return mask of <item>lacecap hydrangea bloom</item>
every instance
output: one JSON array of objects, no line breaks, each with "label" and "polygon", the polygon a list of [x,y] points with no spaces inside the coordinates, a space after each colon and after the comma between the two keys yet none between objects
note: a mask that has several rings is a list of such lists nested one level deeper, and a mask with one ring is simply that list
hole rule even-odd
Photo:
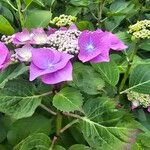
[{"label": "lacecap hydrangea bloom", "polygon": [[137,21],[137,23],[133,25],[130,25],[129,27],[129,31],[128,31],[131,35],[132,33],[132,38],[135,39],[150,39],[150,20],[144,20],[140,21]]},{"label": "lacecap hydrangea bloom", "polygon": [[56,51],[55,49],[47,48],[40,48],[38,49],[33,49],[32,52],[32,59],[30,67],[30,81],[32,81],[38,77],[40,77],[43,82],[47,84],[55,84],[64,81],[71,81],[72,79],[72,65],[70,61],[70,60],[73,56],[72,55]]},{"label": "lacecap hydrangea bloom", "polygon": [[10,61],[10,54],[6,46],[1,42],[0,43],[0,71],[1,71],[7,67]]},{"label": "lacecap hydrangea bloom", "polygon": [[49,22],[52,24],[54,24],[59,27],[68,26],[70,26],[76,22],[77,18],[75,16],[67,15],[61,14],[63,15],[58,16],[60,17],[55,17],[54,19]]},{"label": "lacecap hydrangea bloom", "polygon": [[[27,29],[26,29],[11,36],[12,40],[9,39],[17,47],[14,51],[14,54],[11,55],[12,60],[16,61],[25,62],[31,62],[30,67],[30,82],[37,78],[41,78],[42,81],[47,84],[56,84],[60,82],[72,80],[72,69],[71,58],[77,55],[80,61],[85,62],[99,63],[100,62],[109,62],[109,54],[111,49],[117,51],[121,51],[127,48],[127,46],[114,34],[110,32],[105,32],[99,29],[95,31],[89,31],[87,30],[83,32],[79,31],[75,25],[71,25],[69,28],[65,27],[61,27],[61,28],[57,30],[54,28],[48,28],[48,31],[46,31],[42,28],[32,29],[30,33]],[[7,60],[2,59],[3,63],[6,64]],[[4,51],[9,52],[5,46]],[[4,39],[7,39],[5,36]]]}]

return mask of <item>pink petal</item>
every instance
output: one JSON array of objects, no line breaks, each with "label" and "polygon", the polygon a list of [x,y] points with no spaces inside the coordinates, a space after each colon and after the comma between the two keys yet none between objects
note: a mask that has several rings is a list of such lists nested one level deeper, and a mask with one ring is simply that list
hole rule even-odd
[{"label": "pink petal", "polygon": [[8,53],[8,50],[6,46],[1,42],[0,43],[0,65],[2,65],[5,61],[7,57]]},{"label": "pink petal", "polygon": [[150,112],[150,106],[148,106],[147,111]]},{"label": "pink petal", "polygon": [[59,70],[56,72],[48,74],[42,76],[42,78],[41,78],[44,83],[49,84],[55,84],[65,81],[71,81],[72,79],[72,66],[70,62],[68,62],[68,63],[63,69]]}]

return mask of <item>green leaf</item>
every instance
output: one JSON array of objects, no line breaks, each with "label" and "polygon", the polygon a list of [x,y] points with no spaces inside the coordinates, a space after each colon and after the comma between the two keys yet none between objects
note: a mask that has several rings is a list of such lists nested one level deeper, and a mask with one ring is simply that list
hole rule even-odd
[{"label": "green leaf", "polygon": [[5,84],[10,80],[12,80],[16,78],[24,73],[28,71],[28,67],[26,65],[22,64],[19,65],[17,64],[13,65],[11,65],[0,74],[0,88],[4,88]]},{"label": "green leaf", "polygon": [[76,24],[78,28],[80,31],[89,30],[94,30],[94,27],[92,23],[88,21],[79,21],[81,22],[77,22]]},{"label": "green leaf", "polygon": [[65,148],[59,145],[55,145],[53,149],[54,150],[67,150]]},{"label": "green leaf", "polygon": [[7,136],[7,132],[1,120],[0,121],[0,143],[2,143],[5,139]]},{"label": "green leaf", "polygon": [[48,150],[50,146],[51,143],[49,137],[46,135],[42,133],[35,133],[37,134],[33,134],[29,136],[18,144],[18,145],[13,148],[13,150],[31,150],[35,149],[42,150]]},{"label": "green leaf", "polygon": [[38,94],[37,91],[39,90],[35,88],[34,84],[25,80],[19,80],[21,79],[17,80],[16,80],[8,82],[5,87],[1,90],[0,91],[0,112],[7,113],[5,114],[9,115],[14,118],[18,119],[31,116],[34,112],[37,107],[41,104],[41,101],[42,97],[43,97],[50,94],[51,92],[42,93]]},{"label": "green leaf", "polygon": [[101,78],[101,76],[96,72],[94,70],[91,66],[84,65],[80,63],[75,63],[74,66],[73,77],[73,81],[71,82],[70,83],[71,86],[75,87],[84,92],[91,95],[94,95],[99,93],[99,89],[100,91],[104,86],[105,83],[104,82]]},{"label": "green leaf", "polygon": [[81,144],[76,144],[72,146],[68,149],[71,150],[93,150],[89,147]]},{"label": "green leaf", "polygon": [[32,10],[34,11],[29,11],[26,17],[25,22],[25,27],[30,29],[32,28],[43,27],[43,28],[47,26],[48,26],[49,23],[51,19],[52,13],[50,11],[42,10]]},{"label": "green leaf", "polygon": [[146,41],[142,43],[141,43],[139,47],[143,50],[148,51],[150,51],[150,41],[148,40]]},{"label": "green leaf", "polygon": [[102,63],[92,64],[93,68],[98,72],[100,73],[103,80],[104,80],[111,85],[114,86],[118,83],[119,79],[119,71],[118,67],[115,62],[111,61],[111,62]]},{"label": "green leaf", "polygon": [[137,92],[146,94],[150,94],[150,64],[142,64],[144,65],[139,65],[133,69],[133,71],[131,73],[129,80],[129,88],[122,92],[120,93],[124,93],[130,90],[133,90]]},{"label": "green leaf", "polygon": [[30,135],[30,134],[35,133],[43,133],[47,135],[49,135],[51,128],[51,120],[46,118],[41,115],[34,115],[36,116],[31,116],[33,117],[18,120],[11,125],[9,130],[7,134],[7,138],[9,143],[13,145],[16,145],[17,144],[24,139]]},{"label": "green leaf", "polygon": [[9,22],[4,16],[0,15],[0,33],[4,34],[9,35],[13,34],[15,31],[14,29]]},{"label": "green leaf", "polygon": [[[136,130],[132,128],[131,129],[128,121],[125,122],[127,123],[123,125],[121,124],[117,126],[117,123],[113,123],[117,121],[113,121],[112,122],[111,117],[115,120],[116,117],[113,118],[113,116],[117,114],[118,121],[117,122],[122,120],[122,115],[120,116],[120,120],[118,114],[120,114],[120,111],[117,109],[115,109],[115,105],[107,98],[96,98],[98,99],[93,99],[86,102],[83,109],[86,115],[86,117],[84,117],[80,123],[80,127],[86,140],[91,147],[96,149],[115,150],[119,150],[127,148],[132,142],[133,139],[134,141],[134,137],[131,136],[134,135]],[[109,118],[107,118],[107,115],[109,115]]]},{"label": "green leaf", "polygon": [[81,0],[83,1],[79,0],[71,0],[70,3],[76,6],[87,6],[91,3],[90,2],[89,0]]},{"label": "green leaf", "polygon": [[67,87],[63,89],[54,96],[53,101],[53,105],[58,109],[62,111],[67,112],[78,110],[81,110],[81,105],[82,107],[83,100],[82,100],[83,98],[81,94],[78,90],[75,89],[70,87]]}]

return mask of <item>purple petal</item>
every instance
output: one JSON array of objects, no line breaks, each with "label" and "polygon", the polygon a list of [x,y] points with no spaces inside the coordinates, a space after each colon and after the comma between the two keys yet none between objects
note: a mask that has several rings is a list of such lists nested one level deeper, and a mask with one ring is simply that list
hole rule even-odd
[{"label": "purple petal", "polygon": [[77,26],[74,24],[72,24],[69,28],[69,30],[78,30]]},{"label": "purple petal", "polygon": [[49,74],[43,75],[42,77],[42,81],[47,84],[55,84],[59,83],[63,81],[71,81],[72,79],[72,66],[70,62],[68,62],[68,63],[63,69],[59,70],[56,72]]},{"label": "purple petal", "polygon": [[58,30],[55,28],[48,27],[47,35],[49,36],[50,35],[56,32]]},{"label": "purple petal", "polygon": [[0,65],[2,65],[5,61],[7,57],[8,53],[8,50],[6,46],[1,42],[0,43]]},{"label": "purple petal", "polygon": [[15,49],[16,54],[18,59],[21,61],[30,61],[32,56],[32,52],[31,52],[33,48],[33,47],[30,46],[30,45],[26,45],[21,48]]},{"label": "purple petal", "polygon": [[31,36],[33,40],[32,44],[46,44],[48,40],[48,37],[44,30],[41,28],[36,28],[38,29],[33,29],[32,32]]},{"label": "purple petal", "polygon": [[150,106],[148,106],[147,111],[150,112]]},{"label": "purple petal", "polygon": [[100,54],[91,60],[89,61],[93,63],[105,62],[109,62],[110,61],[109,54],[109,49],[105,51],[104,50],[102,54]]},{"label": "purple petal", "polygon": [[96,31],[92,32],[88,31],[83,31],[79,38],[79,44],[80,52],[78,56],[78,57],[82,62],[86,62],[91,60],[95,58],[97,56],[103,53],[103,51],[107,51],[108,49],[109,44],[108,43],[106,40],[103,40],[103,36],[106,35],[102,32]]},{"label": "purple petal", "polygon": [[14,34],[12,40],[13,40],[13,44],[22,44],[20,45],[25,44],[26,44],[30,43],[31,37],[29,31],[27,29],[23,29],[23,31],[21,32],[17,32],[19,33]]},{"label": "purple petal", "polygon": [[127,47],[116,35],[111,33],[112,32],[105,32],[106,36],[105,34],[105,39],[110,41],[110,48],[117,51],[121,51],[127,48]]}]

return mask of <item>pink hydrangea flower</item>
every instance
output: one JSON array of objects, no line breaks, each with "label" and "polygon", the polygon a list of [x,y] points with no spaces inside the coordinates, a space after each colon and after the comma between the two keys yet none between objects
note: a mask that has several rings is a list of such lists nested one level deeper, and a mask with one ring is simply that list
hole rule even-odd
[{"label": "pink hydrangea flower", "polygon": [[29,45],[25,45],[21,48],[15,49],[16,54],[15,54],[17,59],[18,59],[23,62],[27,62],[31,61],[32,54],[31,50],[32,52],[33,47],[32,47]]},{"label": "pink hydrangea flower", "polygon": [[79,38],[79,45],[80,51],[78,57],[82,62],[86,62],[89,61],[93,63],[102,62],[107,62],[110,60],[109,57],[109,53],[110,49],[116,50],[119,51],[126,49],[127,47],[118,37],[110,32],[103,32],[102,30],[98,29],[98,30],[91,32],[93,31],[83,31]]},{"label": "pink hydrangea flower", "polygon": [[78,57],[82,62],[86,62],[88,61],[96,63],[97,62],[108,62],[109,60],[109,42],[105,40],[103,40],[103,35],[104,37],[105,33],[97,31],[83,31],[79,37],[79,44],[78,42],[80,50]]},{"label": "pink hydrangea flower", "polygon": [[32,59],[30,67],[30,81],[32,81],[38,77],[40,77],[43,82],[47,84],[55,84],[64,81],[68,81],[72,80],[72,66],[70,60],[73,56],[72,55],[56,51],[56,50],[48,48],[38,48],[40,49],[36,49],[32,50]]},{"label": "pink hydrangea flower", "polygon": [[148,112],[150,112],[150,106],[148,106],[147,109]]},{"label": "pink hydrangea flower", "polygon": [[43,29],[44,28],[36,28],[38,29],[33,29],[31,35],[33,42],[32,40],[32,44],[40,44],[38,45],[46,44],[48,40],[48,36],[47,35]]},{"label": "pink hydrangea flower", "polygon": [[6,46],[1,42],[0,43],[0,71],[1,71],[7,67],[10,61],[10,55],[8,50]]},{"label": "pink hydrangea flower", "polygon": [[23,31],[21,32],[19,32],[13,35],[12,38],[12,43],[16,45],[22,45],[26,44],[31,43],[31,36],[28,30],[27,29],[23,29]]},{"label": "pink hydrangea flower", "polygon": [[140,106],[140,105],[139,101],[135,100],[133,102],[132,100],[132,105],[131,109],[133,110],[138,107]]}]

